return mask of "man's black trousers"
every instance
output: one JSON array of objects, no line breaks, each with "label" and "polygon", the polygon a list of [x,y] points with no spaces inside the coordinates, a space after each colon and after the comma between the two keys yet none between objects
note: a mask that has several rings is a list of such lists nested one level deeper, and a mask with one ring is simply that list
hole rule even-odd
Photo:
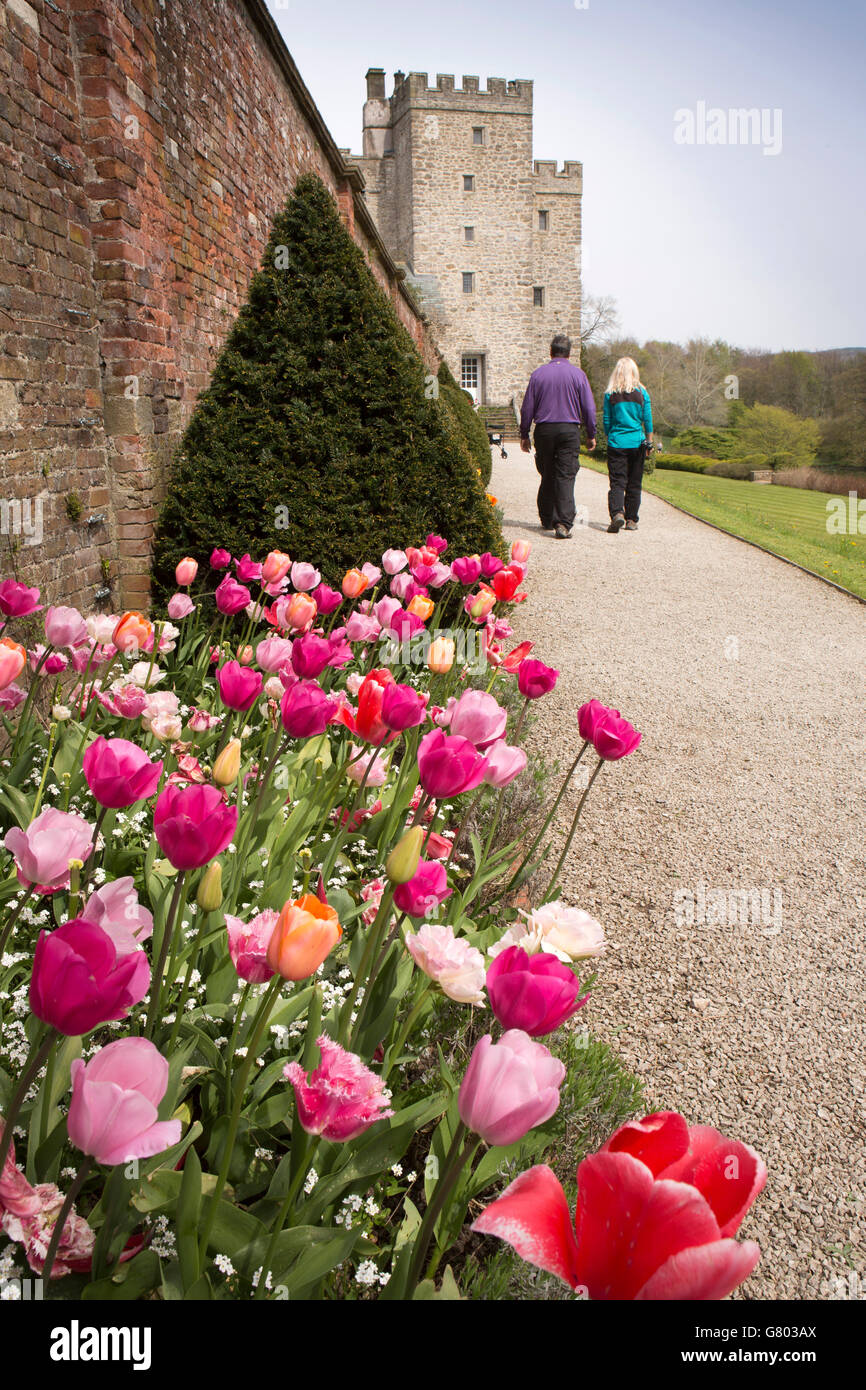
[{"label": "man's black trousers", "polygon": [[608,467],[610,488],[608,498],[609,512],[611,517],[624,512],[626,520],[637,521],[640,505],[645,449],[642,445],[634,448],[622,449],[608,446]]},{"label": "man's black trousers", "polygon": [[537,500],[539,519],[544,529],[553,529],[560,524],[571,530],[575,519],[574,483],[579,467],[580,425],[573,423],[559,423],[548,422],[535,424],[534,443],[536,467],[541,476]]}]

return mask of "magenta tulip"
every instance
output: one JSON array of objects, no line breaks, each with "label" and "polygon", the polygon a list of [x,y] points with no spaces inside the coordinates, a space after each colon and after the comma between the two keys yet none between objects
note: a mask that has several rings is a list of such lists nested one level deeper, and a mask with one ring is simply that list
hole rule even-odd
[{"label": "magenta tulip", "polygon": [[494,1014],[505,1029],[518,1028],[533,1037],[544,1036],[559,1027],[587,1002],[588,996],[579,997],[580,984],[574,973],[553,955],[544,953],[531,956],[518,945],[507,948],[496,956],[487,971],[487,989]]},{"label": "magenta tulip", "polygon": [[248,711],[261,694],[263,683],[262,674],[233,660],[219,668],[216,675],[222,701],[228,708],[238,711]]},{"label": "magenta tulip", "polygon": [[55,647],[75,647],[86,641],[88,636],[85,620],[77,609],[64,606],[53,606],[48,608],[45,617],[45,631],[48,642]]},{"label": "magenta tulip", "polygon": [[381,717],[383,721],[391,731],[401,732],[409,728],[416,727],[423,722],[426,714],[427,700],[411,686],[397,683],[385,685],[383,693]]},{"label": "magenta tulip", "polygon": [[334,717],[338,708],[337,703],[329,698],[316,682],[298,680],[286,690],[281,702],[281,715],[284,728],[293,738],[307,738],[322,734]]},{"label": "magenta tulip", "polygon": [[519,665],[517,670],[518,686],[521,693],[529,699],[539,698],[553,690],[560,672],[533,658],[525,658]]},{"label": "magenta tulip", "polygon": [[343,601],[343,594],[321,582],[312,592],[312,596],[315,601],[319,614],[327,616],[336,610]]},{"label": "magenta tulip", "polygon": [[325,1034],[316,1039],[322,1056],[319,1064],[309,1076],[298,1062],[288,1064],[282,1073],[294,1086],[299,1121],[307,1133],[318,1135],[331,1142],[346,1142],[355,1138],[379,1120],[393,1115],[382,1079],[364,1065],[358,1056],[345,1050]]},{"label": "magenta tulip", "polygon": [[67,1036],[79,1036],[106,1022],[125,1018],[131,1007],[143,999],[150,985],[150,966],[145,952],[138,950],[119,956],[111,937],[100,926],[82,919],[75,919],[49,932],[41,931],[35,948],[29,996],[31,1011],[40,1019]]},{"label": "magenta tulip", "polygon": [[262,576],[262,563],[253,561],[250,555],[247,553],[240,558],[235,560],[235,566],[238,579],[243,583],[260,581]]},{"label": "magenta tulip", "polygon": [[0,612],[8,618],[26,616],[41,609],[39,602],[40,592],[39,588],[32,588],[13,579],[5,579],[0,584]]},{"label": "magenta tulip", "polygon": [[215,548],[210,557],[210,564],[211,568],[219,570],[224,569],[231,563],[231,555],[229,551],[223,548]]},{"label": "magenta tulip", "polygon": [[446,870],[440,862],[422,860],[413,878],[396,886],[394,894],[394,903],[399,910],[416,919],[426,918],[436,910],[453,891],[448,887]]},{"label": "magenta tulip", "polygon": [[5,846],[15,858],[19,881],[28,886],[34,886],[39,894],[48,894],[70,886],[69,865],[71,860],[86,861],[93,849],[94,829],[83,817],[51,807],[41,812],[24,831],[15,826],[7,832],[4,841]]},{"label": "magenta tulip", "polygon": [[315,680],[328,665],[331,654],[331,646],[329,640],[312,632],[308,632],[296,638],[292,646],[291,664],[296,674],[302,679]]},{"label": "magenta tulip", "polygon": [[426,538],[425,545],[438,554],[442,554],[448,548],[449,542],[442,536],[431,532]]},{"label": "magenta tulip", "polygon": [[224,851],[233,838],[238,818],[237,806],[226,804],[221,792],[216,786],[195,784],[182,787],[173,784],[165,787],[157,800],[154,812],[154,833],[160,848],[176,869],[185,870],[200,868]]},{"label": "magenta tulip", "polygon": [[244,610],[251,601],[251,595],[249,589],[235,580],[230,574],[227,573],[215,591],[215,599],[218,610],[225,615],[232,616]]},{"label": "magenta tulip", "polygon": [[501,707],[491,694],[475,689],[466,689],[457,700],[450,700],[442,722],[448,726],[452,735],[466,738],[482,752],[503,737],[507,722],[507,711]]},{"label": "magenta tulip", "polygon": [[527,754],[522,748],[508,745],[503,738],[485,749],[485,754],[487,765],[483,780],[486,784],[499,789],[507,786],[526,769],[527,761]]},{"label": "magenta tulip", "polygon": [[79,1057],[71,1063],[71,1097],[67,1121],[69,1138],[77,1148],[103,1165],[112,1166],[161,1153],[180,1141],[182,1123],[177,1119],[158,1121],[158,1107],[165,1094],[169,1078],[169,1063],[151,1042],[142,1037],[127,1037],[111,1042],[99,1050],[86,1064]]},{"label": "magenta tulip", "polygon": [[489,552],[485,552],[480,558],[481,570],[482,574],[487,578],[491,577],[504,568],[504,563],[500,557]]},{"label": "magenta tulip", "polygon": [[481,559],[477,556],[468,556],[454,559],[451,563],[451,571],[455,578],[465,587],[471,587],[481,576]]},{"label": "magenta tulip", "polygon": [[578,727],[581,737],[591,742],[600,758],[609,761],[617,760],[632,753],[639,745],[642,735],[615,710],[594,699],[581,706],[578,712]]},{"label": "magenta tulip", "polygon": [[425,791],[438,800],[459,795],[477,787],[483,779],[487,764],[485,759],[468,739],[457,736],[446,736],[439,727],[422,737],[418,751],[419,780]]},{"label": "magenta tulip", "polygon": [[93,796],[102,806],[114,809],[125,808],[150,797],[156,792],[163,768],[163,761],[151,762],[145,750],[129,740],[119,737],[108,739],[100,735],[90,744],[82,760],[84,775]]},{"label": "magenta tulip", "polygon": [[534,1042],[525,1032],[510,1029],[494,1044],[489,1034],[481,1038],[475,1047],[460,1088],[458,1105],[461,1121],[491,1145],[506,1146],[520,1140],[533,1128],[549,1119],[559,1106],[561,1085],[567,1072],[563,1063],[553,1057],[544,1045]]}]

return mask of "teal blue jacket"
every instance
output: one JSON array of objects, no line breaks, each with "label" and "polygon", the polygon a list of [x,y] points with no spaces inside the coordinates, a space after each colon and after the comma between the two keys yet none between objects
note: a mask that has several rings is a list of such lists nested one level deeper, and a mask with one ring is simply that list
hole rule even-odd
[{"label": "teal blue jacket", "polygon": [[645,388],[641,387],[633,392],[605,393],[603,405],[603,425],[610,446],[623,449],[638,447],[653,430],[653,424],[650,398]]}]

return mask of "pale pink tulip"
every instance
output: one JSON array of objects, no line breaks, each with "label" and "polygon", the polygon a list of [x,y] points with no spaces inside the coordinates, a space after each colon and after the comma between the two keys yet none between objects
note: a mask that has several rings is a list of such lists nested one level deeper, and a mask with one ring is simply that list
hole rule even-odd
[{"label": "pale pink tulip", "polygon": [[71,1067],[72,1092],[67,1122],[70,1140],[81,1151],[94,1157],[98,1163],[111,1166],[161,1153],[180,1141],[181,1120],[158,1121],[158,1108],[165,1094],[169,1077],[169,1064],[152,1043],[142,1037],[127,1037],[108,1044],[97,1052],[86,1065],[80,1058],[73,1060]]},{"label": "pale pink tulip", "polygon": [[446,995],[457,1002],[475,1004],[484,1003],[485,965],[483,954],[464,939],[456,937],[451,926],[425,923],[416,934],[409,933],[406,938],[406,946],[419,968],[440,986]]}]

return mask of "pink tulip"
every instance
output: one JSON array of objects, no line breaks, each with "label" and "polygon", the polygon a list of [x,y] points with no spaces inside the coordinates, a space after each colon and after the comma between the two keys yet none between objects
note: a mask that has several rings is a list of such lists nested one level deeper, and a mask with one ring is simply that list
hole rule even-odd
[{"label": "pink tulip", "polygon": [[560,1101],[559,1089],[566,1075],[564,1064],[552,1056],[545,1046],[535,1042],[519,1029],[504,1033],[495,1045],[490,1034],[481,1038],[475,1047],[460,1088],[458,1106],[461,1120],[490,1145],[506,1146],[520,1140],[533,1128],[543,1123],[555,1113]]},{"label": "pink tulip", "polygon": [[430,576],[428,582],[430,586],[437,589],[442,587],[453,578],[451,566],[438,561],[432,566]]},{"label": "pink tulip", "polygon": [[496,788],[504,788],[526,769],[527,761],[527,754],[522,748],[508,745],[503,738],[485,749],[487,767],[483,779],[486,784]]},{"label": "pink tulip", "polygon": [[281,704],[281,714],[283,726],[292,738],[307,738],[322,734],[337,713],[338,707],[336,702],[330,699],[315,681],[298,681],[285,691]]},{"label": "pink tulip", "polygon": [[409,933],[406,938],[406,946],[419,968],[442,989],[449,998],[461,1003],[481,1004],[484,1000],[485,965],[482,953],[463,938],[455,937],[453,929],[447,925],[425,923],[416,934]]},{"label": "pink tulip", "polygon": [[169,599],[167,606],[168,617],[174,621],[180,621],[194,612],[196,606],[188,595],[178,592]]},{"label": "pink tulip", "polygon": [[635,751],[641,740],[642,735],[614,709],[604,706],[598,700],[592,700],[580,707],[578,714],[578,726],[581,737],[592,742],[596,752],[603,759],[609,761],[617,760]]},{"label": "pink tulip", "polygon": [[457,736],[446,736],[439,727],[422,737],[418,751],[419,779],[426,792],[438,799],[460,795],[477,787],[482,780],[486,769],[486,760],[468,739]]},{"label": "pink tulip", "polygon": [[202,867],[224,851],[232,839],[237,825],[238,811],[236,806],[226,804],[219,789],[212,785],[193,785],[184,787],[169,784],[157,799],[154,814],[154,833],[160,848],[177,870],[188,870]]},{"label": "pink tulip", "polygon": [[382,720],[391,731],[400,732],[422,724],[426,716],[427,696],[419,694],[412,686],[394,683],[386,685],[383,692],[382,703]]},{"label": "pink tulip", "polygon": [[100,735],[90,744],[82,760],[84,775],[93,796],[102,806],[114,809],[125,808],[150,797],[156,792],[163,768],[163,761],[151,762],[146,751],[132,742],[120,737],[108,739]]},{"label": "pink tulip", "polygon": [[218,727],[223,721],[221,716],[215,716],[192,705],[188,719],[189,729],[195,732],[206,732],[213,728]]},{"label": "pink tulip", "polygon": [[312,564],[301,562],[294,562],[291,567],[291,581],[295,590],[301,592],[308,592],[316,589],[321,584],[321,574]]},{"label": "pink tulip", "polygon": [[465,587],[471,587],[479,578],[481,574],[481,564],[480,557],[476,555],[456,558],[451,563],[451,571],[455,578]]},{"label": "pink tulip", "polygon": [[316,1041],[321,1052],[321,1062],[308,1077],[299,1063],[290,1063],[282,1072],[294,1087],[299,1120],[306,1133],[319,1135],[331,1142],[346,1142],[358,1136],[379,1120],[393,1115],[382,1079],[366,1067],[357,1055],[345,1050],[323,1033]]},{"label": "pink tulip", "polygon": [[503,1027],[520,1029],[534,1037],[544,1036],[558,1028],[588,1001],[588,996],[579,997],[580,983],[572,971],[551,954],[528,955],[521,947],[514,945],[507,948],[495,957],[487,972],[487,989],[494,1014]]},{"label": "pink tulip", "polygon": [[351,647],[345,639],[346,628],[336,628],[328,637],[329,650],[328,667],[333,668],[341,668],[351,663],[354,659],[354,654]]},{"label": "pink tulip", "polygon": [[315,602],[318,612],[324,616],[328,616],[338,608],[343,601],[343,594],[321,582],[313,591],[311,596]]},{"label": "pink tulip", "polygon": [[271,978],[274,972],[268,963],[267,956],[268,947],[280,914],[273,909],[265,909],[247,923],[237,917],[227,914],[225,918],[227,928],[229,952],[239,978],[252,983],[262,983]]},{"label": "pink tulip", "polygon": [[425,545],[430,549],[440,554],[447,550],[449,542],[443,537],[434,533],[430,533],[426,538]]},{"label": "pink tulip", "polygon": [[441,722],[448,726],[452,735],[468,739],[481,752],[502,738],[507,724],[507,711],[501,707],[492,695],[480,690],[466,689],[457,700],[451,699]]},{"label": "pink tulip", "polygon": [[69,658],[60,652],[54,651],[46,656],[47,648],[39,643],[29,655],[29,662],[31,669],[35,672],[41,661],[40,674],[51,676],[56,675],[67,668],[69,664]]},{"label": "pink tulip", "polygon": [[411,575],[406,572],[396,574],[392,577],[389,588],[392,595],[402,602],[411,596],[416,587]]},{"label": "pink tulip", "polygon": [[83,817],[50,807],[42,811],[24,831],[15,826],[7,832],[4,841],[5,846],[15,858],[19,881],[26,886],[34,886],[38,893],[46,894],[70,887],[69,864],[71,860],[86,861],[93,849],[94,829]]},{"label": "pink tulip", "polygon": [[384,570],[388,575],[393,576],[405,569],[408,563],[406,553],[399,549],[391,549],[385,551],[382,556],[382,562]]},{"label": "pink tulip", "polygon": [[659,1112],[621,1126],[599,1152],[586,1157],[578,1168],[578,1202],[573,1223],[564,1191],[550,1168],[541,1164],[520,1175],[475,1223],[472,1230],[508,1241],[522,1258],[558,1277],[573,1288],[583,1287],[593,1300],[702,1301],[723,1299],[749,1276],[761,1255],[754,1241],[737,1242],[732,1238],[767,1181],[767,1169],[753,1149],[706,1126],[690,1127],[677,1112]]},{"label": "pink tulip", "polygon": [[39,602],[40,594],[39,588],[32,588],[13,579],[5,579],[0,584],[0,611],[6,618],[26,616],[41,609]]},{"label": "pink tulip", "polygon": [[402,611],[400,601],[391,595],[385,595],[373,605],[372,612],[382,628],[390,628],[390,618],[396,613]]},{"label": "pink tulip", "polygon": [[363,782],[365,786],[375,787],[384,785],[387,779],[387,766],[383,758],[375,749],[366,753],[362,756],[358,756],[360,751],[353,742],[350,746],[350,755],[352,760],[346,769],[347,775],[354,782],[359,785]]},{"label": "pink tulip", "polygon": [[520,691],[526,698],[536,699],[552,691],[560,672],[533,658],[525,658],[520,664],[517,669],[518,686]]},{"label": "pink tulip", "polygon": [[86,641],[88,637],[85,621],[79,611],[73,607],[59,606],[48,607],[45,617],[45,631],[48,642],[55,647],[75,647]]},{"label": "pink tulip", "polygon": [[345,635],[348,642],[362,642],[367,643],[376,639],[381,630],[381,625],[376,615],[357,612],[351,614],[346,622]]},{"label": "pink tulip", "polygon": [[477,593],[468,595],[465,599],[463,604],[464,610],[477,624],[485,623],[493,609],[497,601],[495,592],[483,583]]},{"label": "pink tulip", "polygon": [[108,883],[92,893],[80,913],[81,919],[95,924],[108,934],[114,944],[118,958],[137,950],[153,933],[153,918],[151,913],[140,904],[132,876],[126,876]]},{"label": "pink tulip", "polygon": [[[40,1183],[34,1188],[14,1163],[14,1147],[9,1153],[0,1182],[0,1227],[9,1239],[22,1245],[30,1268],[37,1274],[42,1273],[53,1230],[64,1204],[64,1196],[54,1183]],[[88,1272],[96,1235],[86,1221],[77,1214],[73,1205],[64,1225],[51,1273],[51,1279],[58,1279],[73,1271]],[[0,1138],[3,1132],[3,1124],[0,1120]]]},{"label": "pink tulip", "polygon": [[132,719],[140,716],[146,707],[148,698],[146,692],[136,685],[129,683],[125,683],[116,687],[112,686],[107,692],[97,691],[97,697],[101,705],[111,713],[119,717]]},{"label": "pink tulip", "polygon": [[215,548],[210,557],[210,566],[214,569],[225,569],[231,562],[231,556],[228,550],[221,548]]},{"label": "pink tulip", "polygon": [[395,887],[394,900],[397,909],[416,919],[425,918],[436,910],[453,891],[448,887],[446,871],[440,862],[422,860],[413,878]]},{"label": "pink tulip", "polygon": [[422,630],[424,626],[423,620],[416,614],[398,608],[389,619],[388,628],[398,641],[408,641],[415,633]]},{"label": "pink tulip", "polygon": [[329,640],[311,632],[298,637],[293,641],[291,661],[293,670],[302,679],[315,680],[328,665],[332,650]]},{"label": "pink tulip", "polygon": [[228,708],[238,711],[248,711],[261,694],[263,679],[262,674],[235,661],[229,661],[219,668],[216,674],[221,700]]},{"label": "pink tulip", "polygon": [[277,601],[274,606],[279,618],[280,626],[299,633],[309,629],[317,615],[317,605],[315,599],[309,594],[298,592]]},{"label": "pink tulip", "polygon": [[125,1018],[131,1007],[143,999],[150,986],[150,966],[145,952],[138,950],[119,956],[111,938],[102,927],[82,919],[74,919],[49,932],[41,931],[35,948],[29,996],[31,1012],[66,1036],[79,1036],[106,1022]]},{"label": "pink tulip", "polygon": [[500,557],[489,552],[485,552],[480,558],[481,571],[485,578],[490,578],[504,567],[504,563]]},{"label": "pink tulip", "polygon": [[245,584],[251,582],[260,581],[262,576],[262,567],[261,563],[253,561],[248,553],[234,561],[238,580]]},{"label": "pink tulip", "polygon": [[511,559],[519,564],[524,565],[527,563],[532,547],[532,542],[525,540],[516,539],[512,542],[511,551]]},{"label": "pink tulip", "polygon": [[291,566],[290,557],[285,553],[274,549],[268,553],[260,569],[260,576],[262,584],[268,588],[269,592],[279,592]]},{"label": "pink tulip", "polygon": [[273,635],[257,643],[255,651],[255,659],[263,671],[270,673],[277,673],[284,667],[291,662],[293,644],[291,640]]},{"label": "pink tulip", "polygon": [[169,1078],[169,1063],[151,1042],[142,1037],[127,1037],[112,1042],[101,1048],[86,1064],[78,1057],[71,1063],[71,1095],[67,1123],[70,1141],[80,1150],[104,1166],[113,1166],[161,1153],[180,1141],[181,1120],[158,1121],[158,1107],[165,1094]]},{"label": "pink tulip", "polygon": [[27,661],[27,655],[26,650],[22,645],[7,638],[1,638],[0,643],[0,690],[7,688],[14,682],[24,669]]},{"label": "pink tulip", "polygon": [[[10,711],[16,709],[26,700],[27,692],[13,683],[2,688],[2,678],[0,680],[0,709]],[[0,660],[0,669],[2,669],[2,660]]]},{"label": "pink tulip", "polygon": [[368,587],[374,586],[378,583],[382,576],[382,570],[368,561],[361,566],[361,572],[366,578],[368,582]]},{"label": "pink tulip", "polygon": [[230,574],[226,574],[215,591],[215,598],[217,609],[225,615],[232,616],[242,611],[251,601],[251,595],[249,589],[235,580]]},{"label": "pink tulip", "polygon": [[177,565],[175,571],[175,579],[179,587],[189,587],[194,581],[198,572],[198,563],[194,558],[188,557],[184,557]]}]

